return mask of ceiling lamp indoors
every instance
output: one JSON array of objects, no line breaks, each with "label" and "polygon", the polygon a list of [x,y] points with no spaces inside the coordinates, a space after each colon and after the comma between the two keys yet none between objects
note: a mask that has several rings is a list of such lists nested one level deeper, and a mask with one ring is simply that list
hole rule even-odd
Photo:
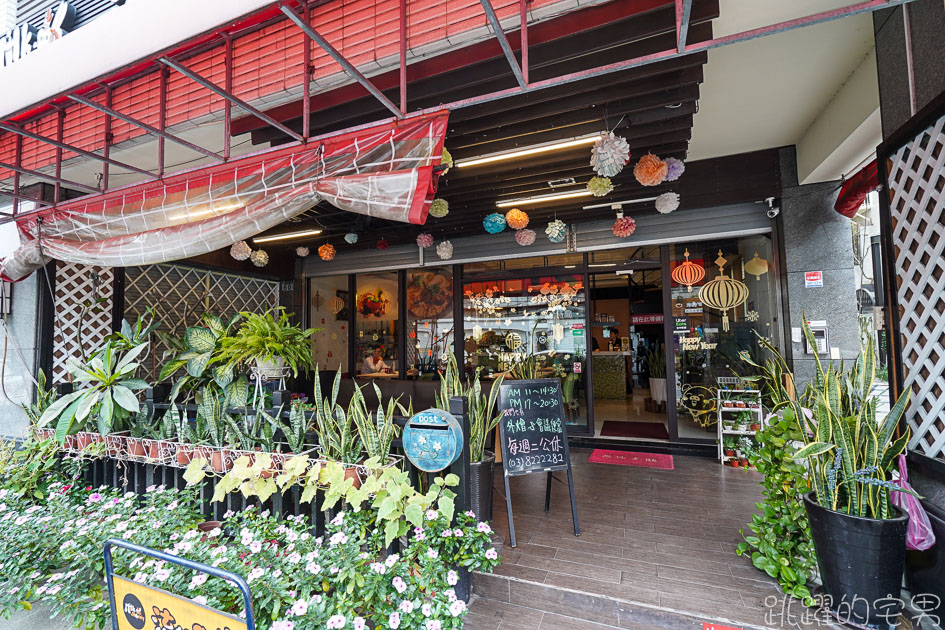
[{"label": "ceiling lamp indoors", "polygon": [[557,151],[574,147],[592,144],[600,138],[600,133],[596,133],[558,141],[554,141],[531,146],[526,148],[503,151],[472,158],[455,160],[454,164],[456,168],[465,168],[487,164]]},{"label": "ceiling lamp indoors", "polygon": [[592,193],[586,189],[574,191],[548,194],[505,201],[497,201],[496,206],[500,208],[543,203],[568,199],[592,196]]},{"label": "ceiling lamp indoors", "polygon": [[260,243],[278,241],[317,235],[322,233],[323,229],[310,229],[301,231],[267,236],[263,237],[255,237],[251,240],[255,243]]}]

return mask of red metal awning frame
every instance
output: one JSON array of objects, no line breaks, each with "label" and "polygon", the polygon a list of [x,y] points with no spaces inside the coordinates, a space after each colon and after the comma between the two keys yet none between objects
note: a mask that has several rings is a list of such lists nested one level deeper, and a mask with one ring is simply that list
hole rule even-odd
[{"label": "red metal awning frame", "polygon": [[[519,0],[521,63],[517,60],[490,0],[480,0],[487,18],[518,83],[517,87],[487,93],[407,114],[406,45],[406,0],[400,0],[399,59],[400,104],[396,105],[348,60],[310,25],[310,20],[301,18],[297,10],[309,19],[313,2],[308,0],[279,0],[274,6],[273,15],[281,14],[305,32],[306,44],[303,49],[303,130],[299,133],[234,95],[232,89],[233,52],[231,35],[227,33],[205,34],[196,38],[205,44],[215,37],[223,37],[226,74],[225,86],[220,87],[192,70],[169,54],[160,54],[143,64],[145,70],[156,65],[160,67],[159,125],[154,127],[113,109],[111,105],[111,84],[97,84],[62,96],[81,105],[92,107],[106,114],[104,151],[100,154],[63,143],[63,109],[59,109],[58,133],[56,139],[29,132],[20,125],[0,121],[0,129],[19,135],[14,165],[13,192],[0,190],[0,195],[14,198],[12,215],[0,216],[0,224],[26,215],[19,212],[20,174],[39,175],[22,168],[22,137],[30,138],[56,147],[56,174],[41,177],[56,184],[52,207],[62,202],[61,187],[75,184],[61,177],[63,150],[103,162],[102,189],[97,194],[108,190],[109,166],[124,169],[151,179],[164,178],[164,144],[167,139],[218,161],[227,162],[231,155],[232,106],[237,106],[302,143],[320,139],[361,128],[361,126],[312,137],[310,131],[309,43],[313,41],[326,51],[355,80],[392,112],[394,118],[372,121],[371,125],[446,109],[453,110],[604,75],[862,13],[906,4],[914,0],[867,0],[851,5],[692,44],[687,41],[693,0],[674,0],[676,12],[676,43],[671,49],[534,82],[529,81],[527,0]],[[223,156],[170,134],[166,129],[167,75],[169,68],[181,73],[224,99]],[[111,118],[120,119],[158,137],[158,173],[154,173],[113,159],[108,155]],[[97,103],[89,97],[104,88],[105,105]]]}]

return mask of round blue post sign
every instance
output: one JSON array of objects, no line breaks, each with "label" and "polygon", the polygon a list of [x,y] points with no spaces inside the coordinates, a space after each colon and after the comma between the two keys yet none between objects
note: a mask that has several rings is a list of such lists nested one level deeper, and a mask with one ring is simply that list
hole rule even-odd
[{"label": "round blue post sign", "polygon": [[409,419],[405,426],[402,438],[404,452],[412,464],[419,469],[426,472],[438,472],[448,467],[458,459],[463,450],[463,437],[461,425],[452,414],[440,409],[431,408],[417,413]]}]

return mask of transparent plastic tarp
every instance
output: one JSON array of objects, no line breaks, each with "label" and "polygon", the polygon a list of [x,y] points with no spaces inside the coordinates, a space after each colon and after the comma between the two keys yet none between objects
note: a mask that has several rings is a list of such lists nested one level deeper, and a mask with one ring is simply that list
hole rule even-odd
[{"label": "transparent plastic tarp", "polygon": [[43,265],[43,258],[100,266],[130,266],[172,261],[217,250],[260,233],[298,215],[324,199],[341,209],[384,219],[420,224],[425,223],[438,176],[432,168],[440,162],[447,120],[447,111],[354,131],[320,141],[292,147],[79,200],[17,221],[23,244],[0,264],[0,271],[6,279],[20,280]]}]

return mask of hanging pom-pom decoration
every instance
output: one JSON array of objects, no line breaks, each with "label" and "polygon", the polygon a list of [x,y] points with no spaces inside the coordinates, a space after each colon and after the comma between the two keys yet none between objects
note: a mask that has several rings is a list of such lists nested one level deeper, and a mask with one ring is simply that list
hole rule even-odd
[{"label": "hanging pom-pom decoration", "polygon": [[535,243],[536,237],[535,231],[530,229],[521,229],[516,231],[515,238],[517,243],[521,246],[529,246]]},{"label": "hanging pom-pom decoration", "polygon": [[440,165],[447,167],[439,173],[442,175],[446,175],[453,166],[454,165],[454,161],[449,151],[444,147],[442,153],[441,161]]},{"label": "hanging pom-pom decoration", "polygon": [[310,254],[310,249],[307,247],[301,246],[296,248],[296,255],[303,258],[306,257]]},{"label": "hanging pom-pom decoration", "polygon": [[666,179],[667,171],[667,164],[651,153],[648,153],[639,160],[634,168],[634,176],[641,185],[646,186],[656,186],[662,183]]},{"label": "hanging pom-pom decoration", "polygon": [[354,233],[348,233],[344,235],[344,240],[349,244],[356,244],[358,241],[358,234]]},{"label": "hanging pom-pom decoration", "polygon": [[264,267],[268,263],[269,259],[268,253],[261,249],[251,253],[249,257],[250,261],[257,267]]},{"label": "hanging pom-pom decoration", "polygon": [[685,172],[685,164],[683,161],[676,158],[668,157],[665,161],[667,168],[667,173],[664,181],[672,182],[678,180],[681,175]]},{"label": "hanging pom-pom decoration", "polygon": [[505,217],[507,225],[511,228],[517,230],[524,229],[529,224],[529,218],[526,212],[513,208],[506,213]]},{"label": "hanging pom-pom decoration", "polygon": [[614,235],[620,238],[624,238],[628,237],[634,233],[636,227],[636,223],[634,219],[630,217],[623,217],[621,216],[616,219],[612,229]]},{"label": "hanging pom-pom decoration", "polygon": [[626,139],[611,132],[597,139],[592,147],[590,163],[596,173],[604,177],[612,177],[619,173],[629,161],[630,154],[629,145]]},{"label": "hanging pom-pom decoration", "polygon": [[376,244],[377,249],[382,250],[386,250],[389,246],[389,244],[387,240],[382,238],[382,239],[378,240]]},{"label": "hanging pom-pom decoration", "polygon": [[448,260],[452,258],[453,252],[453,246],[449,240],[445,240],[440,243],[436,246],[436,252],[440,259],[444,260]]},{"label": "hanging pom-pom decoration", "polygon": [[239,261],[247,260],[252,255],[252,248],[244,241],[238,241],[231,246],[230,251],[231,257]]},{"label": "hanging pom-pom decoration", "polygon": [[429,215],[435,218],[441,218],[446,216],[449,212],[449,205],[447,201],[436,197],[431,203],[429,210]]},{"label": "hanging pom-pom decoration", "polygon": [[506,226],[506,219],[501,213],[493,213],[486,216],[483,221],[484,229],[490,234],[496,234],[502,232]]},{"label": "hanging pom-pom decoration", "polygon": [[549,240],[553,243],[563,243],[567,234],[567,225],[562,221],[556,219],[548,224],[545,230],[545,232]]},{"label": "hanging pom-pom decoration", "polygon": [[611,179],[608,177],[595,176],[588,181],[587,188],[595,197],[602,197],[610,193],[614,189]]},{"label": "hanging pom-pom decoration", "polygon": [[432,246],[434,241],[433,236],[429,233],[422,233],[417,236],[416,240],[417,244],[420,248],[427,248]]},{"label": "hanging pom-pom decoration", "polygon": [[336,251],[335,247],[327,243],[322,245],[318,248],[318,252],[319,256],[322,260],[329,261],[335,258]]},{"label": "hanging pom-pom decoration", "polygon": [[672,212],[678,208],[680,204],[680,198],[678,194],[673,192],[668,192],[660,195],[656,198],[655,203],[656,210],[662,214],[667,214]]}]

